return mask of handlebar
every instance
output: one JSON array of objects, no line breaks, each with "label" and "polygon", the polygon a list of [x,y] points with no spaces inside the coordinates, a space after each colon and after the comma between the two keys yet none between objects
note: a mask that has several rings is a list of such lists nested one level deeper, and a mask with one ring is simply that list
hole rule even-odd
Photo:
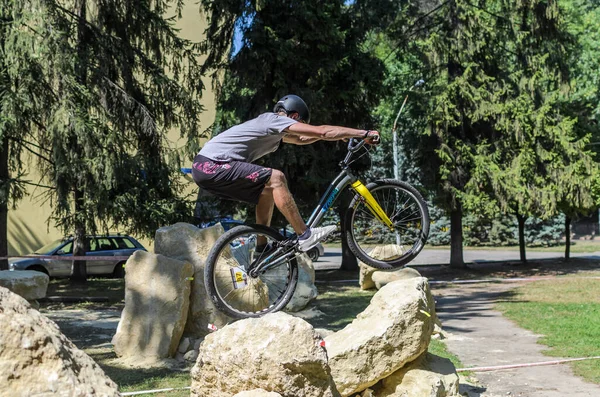
[{"label": "handlebar", "polygon": [[351,138],[348,143],[348,151],[352,153],[356,152],[366,144],[366,140],[359,138]]}]

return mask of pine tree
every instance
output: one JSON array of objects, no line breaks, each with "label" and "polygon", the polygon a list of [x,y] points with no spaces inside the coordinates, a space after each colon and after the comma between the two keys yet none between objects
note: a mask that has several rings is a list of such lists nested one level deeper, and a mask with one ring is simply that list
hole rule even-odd
[{"label": "pine tree", "polygon": [[[206,46],[209,52],[205,68],[224,72],[223,84],[219,88],[218,115],[214,133],[273,109],[274,102],[285,94],[293,93],[302,97],[311,108],[311,124],[345,125],[357,128],[375,128],[371,113],[378,101],[382,89],[383,65],[367,47],[369,34],[388,19],[390,2],[386,1],[346,2],[342,0],[330,1],[263,1],[202,1],[203,5],[210,17]],[[309,146],[295,147],[284,145],[276,152],[264,158],[264,163],[284,172],[302,213],[307,217],[337,169],[337,165],[345,152],[345,143],[320,142]],[[236,23],[243,36],[243,47],[235,54],[229,53]]]},{"label": "pine tree", "polygon": [[[40,75],[52,98],[39,115],[39,125],[33,130],[46,158],[41,170],[48,184],[55,187],[47,192],[53,203],[53,218],[65,232],[75,231],[74,256],[85,255],[86,234],[121,226],[133,232],[150,234],[159,226],[181,217],[188,210],[180,197],[181,185],[177,177],[179,155],[168,150],[165,132],[171,128],[179,128],[183,136],[197,136],[201,109],[198,100],[202,90],[201,69],[198,63],[199,46],[179,37],[170,16],[181,11],[182,1],[101,1],[93,4],[85,0],[63,1],[38,0],[27,3],[32,12],[32,19],[16,29],[32,29],[42,69]],[[73,280],[85,280],[85,262],[75,261],[73,272]]]},{"label": "pine tree", "polygon": [[532,0],[516,2],[512,0],[478,1],[451,0],[421,11],[420,23],[423,27],[412,49],[423,55],[412,69],[416,71],[426,70],[430,100],[424,111],[427,128],[425,135],[413,134],[410,150],[419,153],[411,156],[426,177],[422,181],[435,192],[436,203],[450,211],[451,229],[451,266],[458,267],[464,266],[462,255],[462,217],[465,209],[490,215],[499,209],[516,214],[521,228],[522,256],[524,260],[524,222],[531,215],[547,217],[555,213],[559,197],[555,194],[568,175],[586,178],[585,173],[565,171],[564,164],[580,171],[583,164],[589,164],[590,156],[581,147],[586,143],[573,129],[573,119],[560,110],[562,99],[568,87],[568,69],[565,44],[570,41],[560,22],[560,10],[556,2]]}]

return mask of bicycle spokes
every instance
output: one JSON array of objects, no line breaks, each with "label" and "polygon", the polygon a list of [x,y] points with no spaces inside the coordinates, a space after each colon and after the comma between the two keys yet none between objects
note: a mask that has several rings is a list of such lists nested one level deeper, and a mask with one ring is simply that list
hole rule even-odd
[{"label": "bicycle spokes", "polygon": [[[216,259],[213,272],[215,290],[222,301],[234,311],[253,313],[260,312],[270,307],[278,301],[288,288],[290,268],[290,258],[282,257],[283,249],[277,248],[279,243],[269,236],[265,236],[255,233],[246,233],[232,239],[227,246],[223,248]],[[257,245],[257,242],[266,240],[268,244]]]}]

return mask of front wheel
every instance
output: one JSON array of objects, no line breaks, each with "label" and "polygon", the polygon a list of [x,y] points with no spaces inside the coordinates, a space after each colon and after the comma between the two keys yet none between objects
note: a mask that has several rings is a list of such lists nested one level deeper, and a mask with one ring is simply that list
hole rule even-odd
[{"label": "front wheel", "polygon": [[385,225],[376,218],[366,206],[361,196],[357,194],[351,203],[345,217],[346,230],[344,235],[352,252],[362,261],[368,265],[380,269],[391,269],[405,265],[418,255],[424,246],[429,232],[429,214],[426,203],[419,192],[412,186],[404,182],[392,179],[386,179],[370,183],[366,186],[392,223],[392,228]]},{"label": "front wheel", "polygon": [[[204,281],[207,292],[218,309],[229,316],[236,318],[259,317],[265,314],[281,310],[289,301],[294,293],[298,277],[298,271],[295,253],[284,247],[279,249],[284,238],[273,229],[259,225],[244,225],[232,228],[217,239],[206,260]],[[282,257],[278,252],[288,252],[283,260],[277,259]]]}]

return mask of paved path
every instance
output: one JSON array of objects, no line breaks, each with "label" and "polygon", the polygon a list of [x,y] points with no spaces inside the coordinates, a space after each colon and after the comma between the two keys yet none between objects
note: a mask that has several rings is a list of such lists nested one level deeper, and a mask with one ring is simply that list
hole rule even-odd
[{"label": "paved path", "polygon": [[[445,331],[449,332],[449,337],[444,341],[450,350],[460,358],[465,367],[491,366],[549,361],[558,359],[541,354],[545,347],[536,343],[539,336],[519,328],[493,309],[493,305],[501,297],[503,292],[515,286],[515,284],[498,286],[464,286],[460,288],[434,290],[437,312]],[[494,397],[507,396],[548,397],[593,397],[600,396],[600,386],[585,382],[574,375],[567,364],[534,367],[488,372],[480,372],[475,374],[482,387],[469,390],[469,397],[476,396]]]},{"label": "paved path", "polygon": [[[464,250],[463,255],[464,261],[468,263],[473,262],[481,263],[486,262],[509,261],[516,261],[520,259],[519,255],[519,251],[509,250]],[[411,263],[411,265],[436,265],[449,264],[450,258],[450,250],[438,249],[424,249]],[[315,270],[339,269],[341,262],[341,248],[335,248],[325,247],[325,255],[319,258],[315,265]],[[564,258],[564,252],[539,252],[531,251],[526,254],[528,259]],[[592,253],[581,253],[571,254],[571,257],[597,257],[600,261],[600,251]]]}]

